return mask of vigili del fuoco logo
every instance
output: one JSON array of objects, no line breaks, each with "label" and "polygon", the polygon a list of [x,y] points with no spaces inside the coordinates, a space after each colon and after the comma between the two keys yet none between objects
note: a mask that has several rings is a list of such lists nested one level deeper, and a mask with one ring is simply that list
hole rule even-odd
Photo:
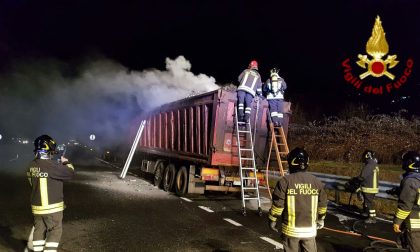
[{"label": "vigili del fuoco logo", "polygon": [[349,58],[345,59],[341,64],[344,70],[344,80],[355,88],[367,94],[381,95],[385,93],[390,93],[402,87],[407,81],[412,72],[414,61],[410,58],[403,62],[397,61],[397,55],[393,54],[389,54],[389,46],[385,36],[385,33],[379,16],[377,16],[372,32],[371,36],[368,40],[366,46],[366,54],[358,54],[358,60],[353,61]]}]

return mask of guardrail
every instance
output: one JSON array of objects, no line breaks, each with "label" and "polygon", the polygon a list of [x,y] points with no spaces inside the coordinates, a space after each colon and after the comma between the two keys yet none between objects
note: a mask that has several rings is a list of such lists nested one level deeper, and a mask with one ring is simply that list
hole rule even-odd
[{"label": "guardrail", "polygon": [[[327,189],[332,189],[340,191],[345,191],[344,188],[344,184],[352,178],[348,176],[341,176],[329,174],[314,172],[308,172],[314,175],[318,178],[325,184]],[[395,196],[387,194],[386,191],[398,186],[399,186],[399,184],[385,181],[379,181],[379,193],[375,196],[380,198],[394,200],[398,200]],[[281,176],[279,172],[277,171],[268,171],[269,177],[270,178],[279,179]]]}]

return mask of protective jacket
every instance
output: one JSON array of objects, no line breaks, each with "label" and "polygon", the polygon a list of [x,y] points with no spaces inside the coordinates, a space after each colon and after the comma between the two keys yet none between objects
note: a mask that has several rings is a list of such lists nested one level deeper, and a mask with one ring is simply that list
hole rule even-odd
[{"label": "protective jacket", "polygon": [[398,207],[395,214],[393,223],[395,224],[401,225],[404,221],[405,227],[413,231],[420,231],[420,173],[410,173],[405,177],[404,177],[400,184],[400,192],[398,202]]},{"label": "protective jacket", "polygon": [[37,215],[54,213],[64,210],[63,191],[63,180],[70,180],[74,174],[74,168],[72,164],[68,163],[61,164],[49,159],[36,159],[31,162],[27,171],[27,176],[32,187],[31,199],[32,213]]},{"label": "protective jacket", "polygon": [[284,93],[287,88],[287,85],[283,78],[282,78],[277,74],[272,74],[270,78],[268,79],[263,87],[263,92],[268,100],[275,99],[284,99]]},{"label": "protective jacket", "polygon": [[374,159],[369,159],[366,164],[363,168],[360,176],[363,180],[361,184],[361,191],[365,193],[368,193],[375,194],[379,192],[378,183],[379,168],[377,165],[377,161]]},{"label": "protective jacket", "polygon": [[300,238],[306,238],[315,237],[317,232],[316,223],[317,219],[325,219],[327,208],[327,195],[324,189],[324,184],[313,175],[305,172],[296,172],[281,178],[277,184],[273,193],[273,204],[270,210],[269,219],[276,222],[278,217],[281,217],[282,221],[282,232],[285,236]]},{"label": "protective jacket", "polygon": [[239,84],[237,90],[241,90],[250,93],[253,97],[256,94],[260,95],[262,92],[262,84],[260,75],[257,70],[250,69],[246,69],[240,74],[238,78]]}]

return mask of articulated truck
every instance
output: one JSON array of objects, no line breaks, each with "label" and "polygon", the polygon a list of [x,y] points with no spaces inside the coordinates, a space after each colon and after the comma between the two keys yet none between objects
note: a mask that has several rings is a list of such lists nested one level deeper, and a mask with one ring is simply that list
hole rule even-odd
[{"label": "articulated truck", "polygon": [[[222,191],[227,192],[240,191],[240,177],[235,115],[237,97],[236,91],[228,90],[222,88],[217,90],[165,104],[142,116],[142,120],[146,121],[137,149],[136,155],[140,155],[141,163],[141,171],[154,174],[154,184],[161,187],[167,191],[174,191],[179,195],[190,193],[202,194],[206,191]],[[260,170],[265,169],[266,161],[271,140],[269,124],[268,102],[264,99],[254,100],[252,105],[251,122],[254,141],[254,150],[257,168]],[[290,114],[290,102],[285,102],[283,108],[284,116],[283,127],[286,137]],[[257,173],[261,183],[265,183],[262,173]]]}]

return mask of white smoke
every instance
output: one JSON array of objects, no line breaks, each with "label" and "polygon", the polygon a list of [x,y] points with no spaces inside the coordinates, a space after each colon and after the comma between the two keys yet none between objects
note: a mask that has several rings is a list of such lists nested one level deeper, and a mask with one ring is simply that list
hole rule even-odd
[{"label": "white smoke", "polygon": [[63,141],[73,137],[89,142],[89,135],[93,133],[97,136],[97,141],[105,143],[123,141],[129,138],[126,134],[134,118],[138,117],[140,113],[160,105],[186,97],[193,93],[201,93],[218,89],[215,79],[204,74],[195,74],[191,72],[191,63],[181,55],[175,59],[166,58],[166,70],[151,69],[140,71],[130,71],[123,66],[110,60],[96,60],[82,66],[77,75],[68,77],[59,62],[45,62],[21,65],[11,73],[0,76],[0,132],[3,136],[23,134],[29,137],[35,137],[40,134],[48,134]]}]

